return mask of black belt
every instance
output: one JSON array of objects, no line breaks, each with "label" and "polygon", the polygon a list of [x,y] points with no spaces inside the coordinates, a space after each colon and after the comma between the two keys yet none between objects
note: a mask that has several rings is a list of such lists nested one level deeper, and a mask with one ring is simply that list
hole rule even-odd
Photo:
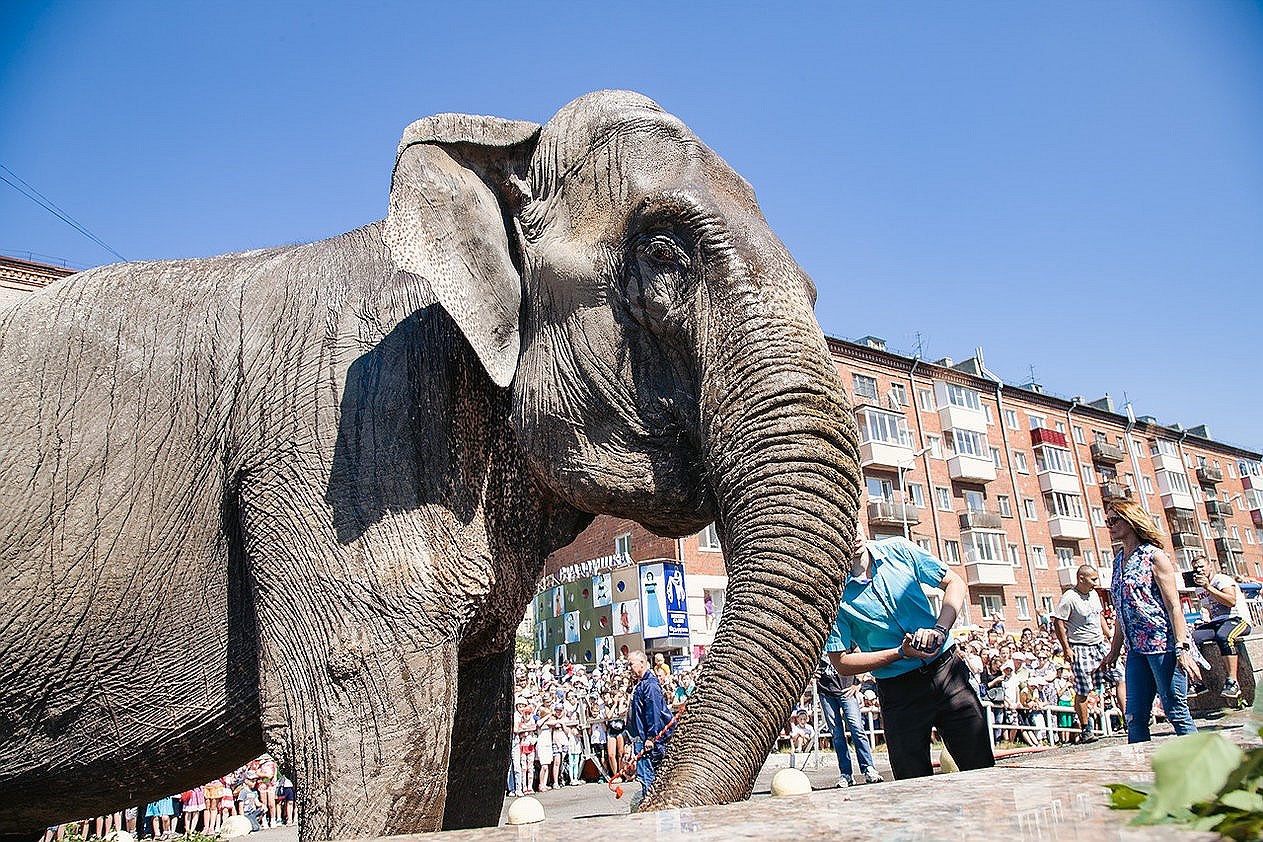
[{"label": "black belt", "polygon": [[879,679],[878,683],[885,683],[896,682],[902,679],[919,675],[923,676],[936,671],[953,660],[957,648],[953,645],[932,660],[913,669],[892,677]]}]

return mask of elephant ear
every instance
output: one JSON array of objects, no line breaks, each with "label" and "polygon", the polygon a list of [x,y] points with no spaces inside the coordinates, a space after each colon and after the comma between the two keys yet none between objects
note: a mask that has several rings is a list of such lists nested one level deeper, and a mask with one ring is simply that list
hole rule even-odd
[{"label": "elephant ear", "polygon": [[504,388],[514,377],[520,349],[521,276],[514,262],[506,223],[526,199],[523,174],[539,132],[538,124],[487,117],[446,114],[421,119],[406,128],[398,149],[384,231],[385,242],[397,267],[424,279],[462,332],[494,382]]}]

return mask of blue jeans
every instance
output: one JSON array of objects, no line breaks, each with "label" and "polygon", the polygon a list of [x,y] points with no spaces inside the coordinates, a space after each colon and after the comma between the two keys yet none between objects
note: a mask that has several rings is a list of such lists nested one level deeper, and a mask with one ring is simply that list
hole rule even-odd
[{"label": "blue jeans", "polygon": [[847,730],[854,746],[861,773],[874,765],[873,757],[867,736],[864,730],[858,695],[842,696],[822,692],[817,694],[821,704],[822,713],[826,726],[830,732],[832,744],[837,758],[840,774],[849,779],[853,776],[852,764],[847,744]]},{"label": "blue jeans", "polygon": [[1185,673],[1177,667],[1177,658],[1174,652],[1147,654],[1128,652],[1125,677],[1127,693],[1126,720],[1129,743],[1150,741],[1149,719],[1155,694],[1160,701],[1166,716],[1177,734],[1195,733],[1197,729],[1193,721],[1186,698],[1188,685]]}]

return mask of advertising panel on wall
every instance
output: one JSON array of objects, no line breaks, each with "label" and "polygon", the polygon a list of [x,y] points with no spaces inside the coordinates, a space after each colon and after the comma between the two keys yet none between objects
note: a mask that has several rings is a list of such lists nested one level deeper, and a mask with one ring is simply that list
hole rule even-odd
[{"label": "advertising panel on wall", "polygon": [[645,641],[688,635],[688,612],[682,564],[667,562],[640,565],[639,574],[641,588],[642,630]]}]

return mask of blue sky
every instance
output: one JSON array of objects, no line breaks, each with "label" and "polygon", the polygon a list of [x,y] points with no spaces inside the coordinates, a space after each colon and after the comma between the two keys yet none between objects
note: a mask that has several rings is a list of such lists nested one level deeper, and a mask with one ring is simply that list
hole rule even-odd
[{"label": "blue sky", "polygon": [[[1208,424],[1215,438],[1261,450],[1258,334],[1263,274],[1263,7],[1246,2],[874,3],[468,3],[56,2],[0,5],[0,161],[128,259],[198,256],[332,236],[384,216],[395,143],[410,120],[447,110],[543,121],[574,96],[601,88],[635,88],[678,115],[755,186],[767,218],[819,287],[818,318],[827,333],[845,338],[879,334],[896,350],[964,359],[981,345],[991,369],[1015,384],[1034,376],[1049,392],[1095,398],[1106,392],[1165,423]],[[113,261],[111,254],[0,182],[0,251],[85,267]]]}]

